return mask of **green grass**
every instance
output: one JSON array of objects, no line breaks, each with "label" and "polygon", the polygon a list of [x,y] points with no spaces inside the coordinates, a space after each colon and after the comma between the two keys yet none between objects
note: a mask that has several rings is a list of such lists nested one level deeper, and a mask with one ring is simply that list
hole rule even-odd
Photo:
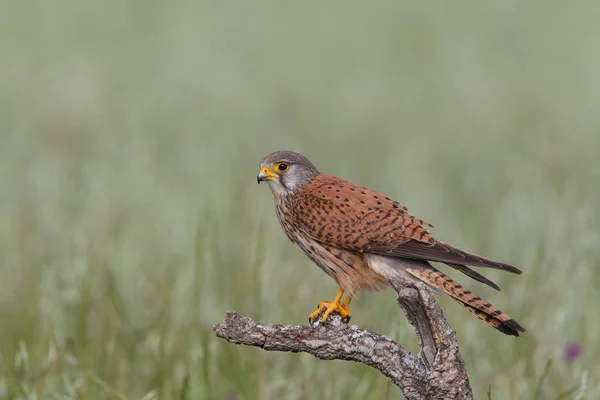
[{"label": "green grass", "polygon": [[[522,268],[523,276],[484,271],[504,289],[498,293],[460,277],[460,281],[511,315],[529,330],[521,340],[500,335],[448,299],[439,299],[462,347],[476,397],[501,399],[554,399],[579,389],[581,398],[600,398],[597,306],[600,302],[600,156],[600,54],[597,50],[598,2],[481,2],[460,0],[444,3],[387,1],[328,3],[151,1],[14,1],[3,2],[0,18],[0,388],[0,399],[368,399],[398,399],[400,391],[374,370],[358,364],[319,361],[307,355],[265,352],[216,340],[211,328],[231,309],[265,322],[302,324],[318,301],[333,297],[336,285],[285,238],[278,226],[268,188],[255,185],[258,163],[266,153],[286,147],[306,154],[321,169],[388,194],[407,205],[410,211],[436,225],[435,235],[442,240]],[[353,323],[389,335],[414,351],[416,336],[389,292],[359,296],[353,304]],[[582,345],[582,357],[568,364],[561,354],[570,341]]]}]

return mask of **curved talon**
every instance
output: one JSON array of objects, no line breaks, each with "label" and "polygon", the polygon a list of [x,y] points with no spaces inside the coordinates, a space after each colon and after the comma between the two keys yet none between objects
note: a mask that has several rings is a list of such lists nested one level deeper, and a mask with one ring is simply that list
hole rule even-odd
[{"label": "curved talon", "polygon": [[343,303],[342,305],[341,303],[341,308],[344,312],[345,310],[346,315],[343,315],[342,313],[342,322],[348,324],[351,318],[351,315],[348,309],[347,303]]}]

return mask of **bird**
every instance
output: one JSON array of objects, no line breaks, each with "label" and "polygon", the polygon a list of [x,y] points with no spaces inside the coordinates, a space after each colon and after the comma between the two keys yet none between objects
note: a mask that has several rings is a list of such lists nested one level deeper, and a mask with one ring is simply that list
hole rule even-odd
[{"label": "bird", "polygon": [[496,284],[470,267],[486,267],[517,274],[523,273],[516,267],[461,250],[434,238],[428,230],[432,225],[410,214],[404,205],[378,192],[319,171],[307,157],[292,151],[283,150],[270,153],[261,162],[256,182],[268,184],[274,197],[276,214],[283,230],[289,239],[300,247],[311,260],[336,282],[339,288],[333,300],[319,302],[317,309],[308,317],[311,324],[319,318],[324,324],[333,312],[339,313],[346,324],[350,319],[349,303],[357,292],[381,290],[389,286],[391,278],[398,277],[424,283],[427,289],[436,294],[446,294],[480,319],[505,334],[518,337],[526,331],[520,324],[434,267],[431,262],[443,263],[477,281],[499,290]]}]

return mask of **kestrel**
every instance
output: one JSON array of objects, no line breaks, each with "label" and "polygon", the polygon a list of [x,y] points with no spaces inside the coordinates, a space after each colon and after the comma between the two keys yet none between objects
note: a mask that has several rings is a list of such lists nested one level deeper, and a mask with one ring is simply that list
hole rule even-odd
[{"label": "kestrel", "polygon": [[[332,312],[338,312],[347,323],[350,317],[348,306],[357,291],[382,289],[389,285],[389,279],[398,276],[422,282],[432,291],[437,294],[445,293],[480,319],[507,335],[519,336],[525,329],[510,317],[433,267],[429,262],[444,263],[470,277],[500,291],[497,285],[467,266],[486,267],[521,274],[520,270],[512,266],[491,260],[459,249],[435,239],[426,229],[433,226],[409,214],[406,207],[384,195],[333,176],[320,173],[306,157],[292,151],[279,151],[270,154],[262,160],[257,178],[258,183],[266,181],[274,196],[276,212],[281,225],[290,240],[300,246],[309,258],[338,283],[339,289],[332,302],[320,302],[317,309],[309,317],[310,322],[322,315],[323,323]],[[344,292],[346,297],[342,303]]]}]

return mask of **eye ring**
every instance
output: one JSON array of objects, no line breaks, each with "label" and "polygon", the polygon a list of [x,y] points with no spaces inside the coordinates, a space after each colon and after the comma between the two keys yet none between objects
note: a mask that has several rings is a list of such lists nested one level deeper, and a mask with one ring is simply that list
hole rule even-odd
[{"label": "eye ring", "polygon": [[275,168],[277,172],[284,172],[288,170],[289,168],[289,164],[285,162],[281,162],[276,164]]}]

